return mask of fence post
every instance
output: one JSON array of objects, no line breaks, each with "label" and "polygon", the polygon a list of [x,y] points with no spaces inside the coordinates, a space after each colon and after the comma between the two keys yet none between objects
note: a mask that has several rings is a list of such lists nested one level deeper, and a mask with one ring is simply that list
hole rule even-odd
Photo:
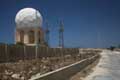
[{"label": "fence post", "polygon": [[8,51],[7,46],[7,44],[5,44],[5,55],[6,61],[5,59],[6,63],[8,60],[7,51],[8,53],[7,49]]},{"label": "fence post", "polygon": [[24,44],[24,51],[23,60],[27,59],[26,58],[26,46]]},{"label": "fence post", "polygon": [[38,57],[38,45],[36,45],[35,50],[35,59],[39,58]]}]

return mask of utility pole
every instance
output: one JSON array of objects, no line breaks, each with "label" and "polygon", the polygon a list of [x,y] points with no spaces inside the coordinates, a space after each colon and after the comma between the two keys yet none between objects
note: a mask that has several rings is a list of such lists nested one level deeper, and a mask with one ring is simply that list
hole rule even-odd
[{"label": "utility pole", "polygon": [[[39,58],[38,57],[38,38],[37,34],[38,34],[36,30],[35,33],[35,38],[36,42],[35,40],[36,45],[35,50],[35,59]],[[37,9],[36,12],[36,18],[38,18],[37,15]]]}]

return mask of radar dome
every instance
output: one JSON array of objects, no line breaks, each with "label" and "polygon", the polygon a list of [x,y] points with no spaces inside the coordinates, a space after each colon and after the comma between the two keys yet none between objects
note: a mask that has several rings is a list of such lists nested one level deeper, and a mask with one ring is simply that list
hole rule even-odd
[{"label": "radar dome", "polygon": [[15,20],[16,25],[18,28],[27,27],[41,27],[42,25],[42,17],[40,13],[40,12],[35,9],[31,8],[23,8],[25,9],[21,9],[17,14]]}]

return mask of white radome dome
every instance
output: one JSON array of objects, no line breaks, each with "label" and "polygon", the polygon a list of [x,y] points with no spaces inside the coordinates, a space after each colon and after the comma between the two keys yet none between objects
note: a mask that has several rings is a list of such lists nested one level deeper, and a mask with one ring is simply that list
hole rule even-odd
[{"label": "white radome dome", "polygon": [[39,11],[36,10],[32,8],[25,8],[21,10],[17,13],[17,14],[15,18],[15,22],[17,27],[19,28],[26,27],[41,27],[42,25],[42,17]]}]

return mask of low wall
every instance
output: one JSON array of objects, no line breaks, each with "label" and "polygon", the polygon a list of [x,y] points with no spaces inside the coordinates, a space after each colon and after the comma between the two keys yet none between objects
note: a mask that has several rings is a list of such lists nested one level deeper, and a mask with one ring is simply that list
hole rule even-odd
[{"label": "low wall", "polygon": [[80,61],[75,63],[68,66],[63,67],[54,71],[50,72],[47,73],[39,76],[33,77],[29,80],[69,80],[69,78],[78,72],[79,72],[87,66],[93,62],[100,57],[99,55],[95,55],[95,56],[85,59],[84,59]]}]

